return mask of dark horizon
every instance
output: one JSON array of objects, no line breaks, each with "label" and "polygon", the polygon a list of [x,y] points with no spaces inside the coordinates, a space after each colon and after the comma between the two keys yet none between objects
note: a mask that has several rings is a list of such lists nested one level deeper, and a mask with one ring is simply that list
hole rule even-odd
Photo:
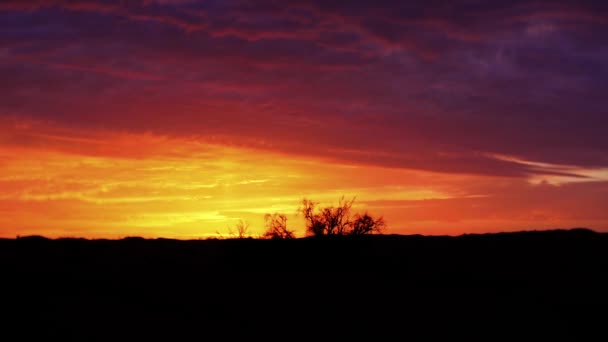
[{"label": "dark horizon", "polygon": [[227,339],[258,338],[337,338],[370,336],[377,340],[393,340],[397,337],[412,338],[509,337],[582,339],[586,336],[602,337],[605,319],[602,313],[607,304],[608,235],[579,230],[445,237],[395,236],[388,235],[280,240],[243,239],[187,241],[130,239],[120,240],[38,239],[0,240],[1,291],[6,294],[2,307],[8,315],[0,335],[32,340],[53,338],[81,340],[190,340],[194,338]]}]

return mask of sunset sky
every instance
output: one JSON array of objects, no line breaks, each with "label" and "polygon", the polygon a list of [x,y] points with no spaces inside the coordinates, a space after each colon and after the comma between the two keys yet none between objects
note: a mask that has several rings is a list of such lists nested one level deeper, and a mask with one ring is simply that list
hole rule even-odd
[{"label": "sunset sky", "polygon": [[0,237],[37,234],[52,237],[118,238],[128,236],[191,238],[226,235],[239,218],[250,222],[252,234],[262,233],[264,213],[288,213],[289,227],[304,236],[303,219],[295,213],[303,197],[329,204],[343,196],[357,196],[356,209],[385,217],[389,233],[433,235],[580,227],[608,232],[608,1],[467,1],[187,0],[95,1],[1,0],[0,11]]}]

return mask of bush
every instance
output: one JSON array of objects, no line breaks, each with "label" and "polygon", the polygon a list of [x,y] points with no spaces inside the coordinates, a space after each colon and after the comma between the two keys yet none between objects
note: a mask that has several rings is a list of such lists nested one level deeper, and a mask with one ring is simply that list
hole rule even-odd
[{"label": "bush", "polygon": [[314,236],[327,236],[336,235],[340,236],[347,235],[358,235],[379,234],[387,227],[382,216],[376,219],[367,213],[351,215],[351,211],[355,198],[351,200],[346,200],[343,196],[338,202],[336,207],[331,206],[327,207],[318,207],[319,204],[307,199],[303,199],[302,206],[299,211],[303,214],[306,224],[307,234]]},{"label": "bush", "polygon": [[269,239],[291,239],[295,238],[294,232],[287,229],[287,219],[286,215],[276,213],[274,214],[266,214],[264,219],[265,219],[266,232],[262,236],[262,238]]}]

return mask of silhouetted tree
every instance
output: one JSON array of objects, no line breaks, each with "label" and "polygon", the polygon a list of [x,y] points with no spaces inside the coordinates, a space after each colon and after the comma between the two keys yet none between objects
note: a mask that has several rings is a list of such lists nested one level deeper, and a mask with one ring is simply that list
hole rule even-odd
[{"label": "silhouetted tree", "polygon": [[306,224],[307,234],[314,236],[347,235],[364,235],[377,233],[381,233],[386,226],[382,217],[375,219],[366,212],[364,215],[357,214],[351,217],[351,211],[355,198],[351,200],[346,200],[343,195],[340,199],[336,207],[331,206],[322,208],[318,207],[319,204],[307,199],[303,199],[302,206],[299,211],[303,214]]},{"label": "silhouetted tree", "polygon": [[228,231],[227,237],[218,231],[216,231],[216,235],[217,235],[219,239],[243,239],[252,236],[248,233],[250,224],[248,222],[241,219],[236,224],[234,228],[227,227]]},{"label": "silhouetted tree", "polygon": [[383,217],[375,219],[366,212],[363,215],[357,214],[352,224],[352,228],[350,231],[350,235],[356,235],[377,234],[381,233],[386,227]]},{"label": "silhouetted tree", "polygon": [[316,236],[325,235],[327,230],[326,225],[319,214],[315,214],[315,208],[317,203],[307,199],[303,199],[303,204],[299,211],[302,213],[306,222],[307,234]]},{"label": "silhouetted tree", "polygon": [[287,219],[286,215],[276,213],[274,214],[266,214],[264,218],[265,220],[266,232],[262,236],[262,238],[271,239],[291,239],[295,238],[294,232],[287,229]]},{"label": "silhouetted tree", "polygon": [[235,234],[239,239],[243,239],[247,237],[248,235],[249,223],[243,220],[239,220],[236,224],[235,228],[236,230]]}]

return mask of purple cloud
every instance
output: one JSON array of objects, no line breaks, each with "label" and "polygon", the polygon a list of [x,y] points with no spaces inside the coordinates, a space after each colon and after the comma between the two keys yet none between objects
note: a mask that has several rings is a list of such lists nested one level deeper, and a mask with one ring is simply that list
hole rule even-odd
[{"label": "purple cloud", "polygon": [[608,7],[602,2],[486,2],[468,1],[384,2],[360,1],[338,2],[297,0],[288,4],[277,1],[146,1],[125,3],[116,1],[6,1],[0,4],[0,69],[2,73],[0,115],[47,120],[72,127],[107,128],[204,137],[222,135],[245,141],[263,141],[265,147],[293,153],[319,155],[348,162],[459,173],[474,173],[520,177],[533,173],[551,173],[514,161],[498,160],[492,155],[506,155],[529,161],[593,168],[608,167],[608,140],[606,136],[608,100],[604,94],[608,77]]}]

